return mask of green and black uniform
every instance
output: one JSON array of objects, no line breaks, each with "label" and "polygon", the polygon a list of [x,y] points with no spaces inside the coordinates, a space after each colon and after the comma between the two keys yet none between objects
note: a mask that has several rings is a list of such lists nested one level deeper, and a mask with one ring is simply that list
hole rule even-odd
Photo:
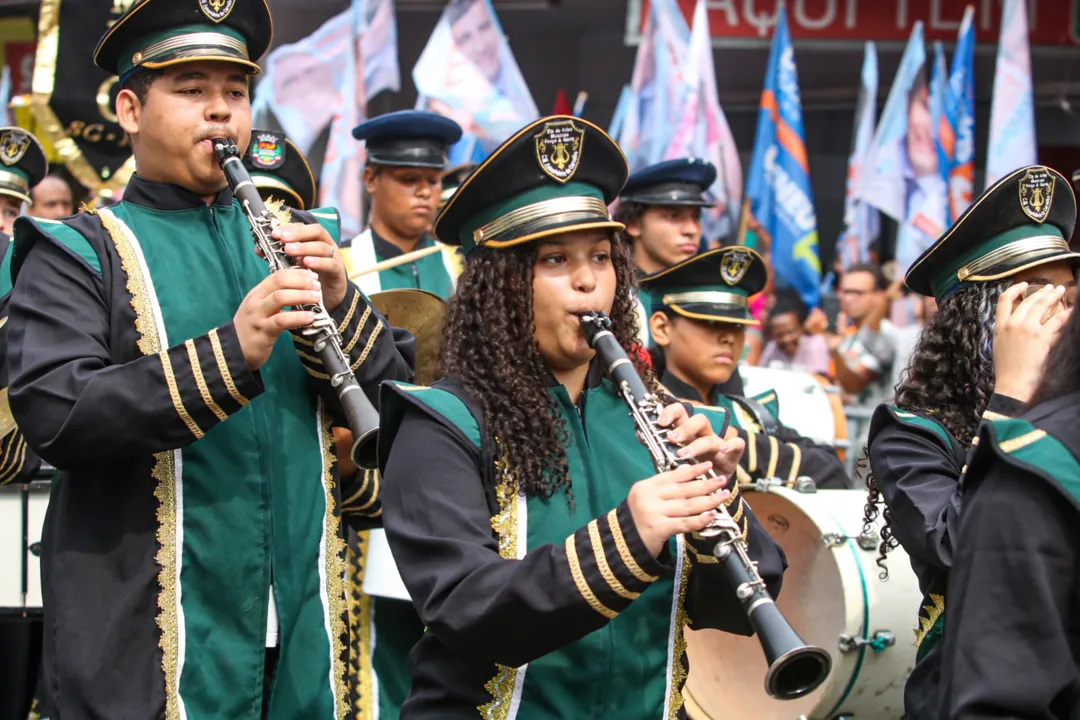
[{"label": "green and black uniform", "polygon": [[1076,596],[1080,551],[1080,394],[1075,393],[1037,405],[1016,419],[984,423],[964,481],[964,515],[949,582],[949,607],[943,651],[942,703],[937,717],[952,720],[973,720],[977,718],[1080,718],[1080,608]]}]

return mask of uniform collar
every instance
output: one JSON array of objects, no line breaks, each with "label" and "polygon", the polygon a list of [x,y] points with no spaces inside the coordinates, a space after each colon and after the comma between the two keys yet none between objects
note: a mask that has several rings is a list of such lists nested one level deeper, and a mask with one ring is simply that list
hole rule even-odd
[{"label": "uniform collar", "polygon": [[698,402],[706,404],[712,404],[711,399],[708,401],[701,397],[698,391],[689,384],[684,382],[668,370],[665,369],[661,383],[669,392],[679,399],[694,402]]},{"label": "uniform collar", "polygon": [[[132,176],[124,192],[123,201],[159,210],[172,211],[187,210],[206,206],[201,196],[174,184],[147,180],[136,174]],[[232,205],[233,197],[231,189],[225,188],[218,195],[212,204],[216,207],[228,207]]]},{"label": "uniform collar", "polygon": [[[405,254],[399,247],[380,236],[375,230],[373,226],[370,227],[373,245],[377,257],[384,259],[390,259]],[[414,249],[417,250],[428,247],[432,240],[425,234],[418,242]]]}]

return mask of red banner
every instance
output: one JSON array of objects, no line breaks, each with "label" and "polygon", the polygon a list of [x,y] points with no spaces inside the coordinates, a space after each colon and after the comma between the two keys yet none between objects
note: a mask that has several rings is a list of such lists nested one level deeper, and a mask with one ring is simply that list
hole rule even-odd
[{"label": "red banner", "polygon": [[[786,0],[790,30],[793,40],[906,41],[915,22],[923,20],[926,41],[954,42],[966,6],[970,4],[976,8],[976,33],[978,43],[996,44],[998,40],[1002,0]],[[780,0],[708,0],[710,27],[716,41],[770,39]],[[1032,45],[1080,45],[1077,25],[1080,20],[1080,0],[1027,0],[1030,20],[1030,41]],[[627,24],[639,34],[647,16],[649,0],[630,0],[629,10],[636,21]],[[696,0],[676,0],[690,23]]]}]

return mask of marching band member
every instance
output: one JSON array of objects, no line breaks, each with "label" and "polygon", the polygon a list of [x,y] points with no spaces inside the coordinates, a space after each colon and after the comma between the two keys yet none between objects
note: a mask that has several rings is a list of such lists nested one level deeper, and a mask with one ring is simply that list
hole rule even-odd
[{"label": "marching band member", "polygon": [[[317,202],[316,183],[307,160],[297,147],[281,133],[265,130],[251,129],[251,145],[243,158],[243,162],[267,207],[274,208],[288,207],[304,211],[315,208]],[[282,217],[287,222],[288,214],[281,212]],[[333,219],[338,219],[335,211]]]},{"label": "marching band member", "polygon": [[460,139],[463,130],[453,120],[428,111],[406,110],[386,114],[363,122],[352,131],[354,137],[365,142],[367,158],[363,179],[364,186],[371,199],[369,227],[342,245],[349,273],[368,296],[383,290],[402,288],[424,289],[445,299],[453,293],[455,278],[448,250],[443,250],[386,270],[360,275],[359,272],[379,262],[396,258],[408,253],[435,246],[435,241],[426,233],[441,203],[441,180],[446,167],[448,148]]},{"label": "marching band member", "polygon": [[668,406],[663,422],[699,465],[656,476],[624,403],[598,366],[584,336],[580,316],[591,309],[608,311],[623,347],[636,345],[632,260],[607,210],[626,178],[625,157],[602,130],[578,118],[555,116],[531,123],[503,144],[461,186],[436,220],[438,238],[463,247],[468,262],[448,309],[443,362],[447,378],[431,387],[383,385],[380,439],[384,525],[403,579],[428,630],[411,654],[412,689],[401,718],[545,717],[636,718],[679,716],[687,667],[681,629],[686,625],[749,634],[746,619],[707,546],[689,536],[709,523],[719,503],[729,503],[748,534],[750,550],[770,590],[779,588],[784,561],[781,553],[744,504],[714,480],[690,482],[711,462],[724,477],[734,471],[743,443],[718,438],[703,411],[688,417],[683,404]]},{"label": "marching band member", "polygon": [[12,409],[31,446],[58,469],[43,530],[42,578],[45,603],[45,682],[64,720],[104,717],[289,718],[345,714],[345,590],[339,501],[357,491],[355,481],[337,476],[330,438],[330,422],[345,422],[325,368],[299,330],[313,323],[314,314],[291,308],[323,299],[361,384],[373,399],[380,380],[411,377],[412,338],[406,334],[399,343],[346,275],[329,220],[299,211],[273,232],[299,267],[269,274],[266,262],[253,251],[250,224],[228,188],[210,138],[225,136],[246,151],[250,138],[249,78],[270,42],[272,20],[264,0],[148,0],[134,5],[109,28],[95,52],[95,64],[120,79],[115,112],[130,138],[137,168],[119,205],[59,221],[19,218],[8,329]]},{"label": "marching band member", "polygon": [[[787,487],[794,487],[799,475],[811,476],[819,488],[851,486],[843,466],[834,449],[818,444],[779,424],[775,431],[767,435],[759,423],[768,421],[754,417],[746,399],[725,394],[721,387],[735,374],[745,341],[745,327],[758,324],[749,313],[749,297],[763,290],[767,269],[760,255],[750,248],[735,246],[699,254],[640,280],[651,301],[650,335],[665,357],[661,385],[681,399],[722,408],[734,418],[732,424],[748,447],[739,463],[752,479],[780,478]],[[758,395],[768,405],[775,402],[776,392]],[[774,420],[777,406],[765,408]]]},{"label": "marching band member", "polygon": [[[716,168],[707,160],[696,158],[682,158],[662,162],[646,167],[631,175],[621,193],[615,212],[615,219],[626,226],[626,233],[632,241],[633,256],[639,279],[687,259],[699,252],[702,238],[702,210],[712,204],[704,195],[717,177]],[[648,315],[651,301],[645,288],[638,287],[638,310],[643,346],[650,346]]]},{"label": "marching band member", "polygon": [[[1076,601],[1080,548],[1080,314],[1073,311],[1048,359],[1043,377],[1031,400],[1031,407],[1017,419],[997,420],[981,425],[978,444],[964,478],[964,516],[949,581],[949,609],[943,643],[942,704],[938,717],[959,720],[982,718],[1072,718],[1080,712],[1080,606]],[[1043,322],[1039,340],[1045,342],[1058,333],[1062,312]]]},{"label": "marching band member", "polygon": [[875,518],[882,497],[886,507],[881,552],[898,543],[907,551],[924,596],[916,636],[918,662],[905,687],[905,709],[908,719],[939,718],[940,646],[947,598],[946,591],[964,499],[962,477],[968,453],[982,421],[1015,416],[1031,398],[1050,346],[1041,320],[1057,306],[1073,303],[1077,256],[1067,245],[1076,221],[1076,201],[1067,181],[1056,170],[1032,165],[1013,172],[986,190],[941,238],[919,257],[907,273],[906,284],[918,294],[935,297],[940,309],[927,321],[896,394],[895,405],[880,405],[872,418],[869,436],[868,522]]}]

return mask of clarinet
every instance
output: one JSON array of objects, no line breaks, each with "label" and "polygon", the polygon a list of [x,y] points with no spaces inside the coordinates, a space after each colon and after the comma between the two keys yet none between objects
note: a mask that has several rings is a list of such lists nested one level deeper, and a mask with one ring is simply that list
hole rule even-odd
[{"label": "clarinet", "polygon": [[[353,437],[351,455],[354,463],[365,469],[377,468],[376,446],[379,418],[377,411],[359,386],[343,348],[342,340],[335,323],[321,301],[312,305],[300,305],[295,308],[315,314],[315,321],[301,332],[310,338],[329,375],[331,386],[335,388]],[[241,160],[238,148],[232,141],[224,138],[213,138],[212,143],[229,186],[242,208],[250,224],[255,243],[266,259],[272,273],[294,267],[296,260],[286,255],[281,242],[271,236],[279,222],[267,209]]]},{"label": "clarinet", "polygon": [[[720,505],[716,519],[700,532],[699,536],[720,539],[713,552],[717,558],[762,646],[769,667],[765,679],[765,688],[769,695],[780,700],[797,699],[813,691],[826,679],[831,669],[831,656],[824,649],[808,645],[788,623],[773,600],[748,553],[748,548],[739,527],[725,507]],[[666,431],[657,425],[664,404],[660,398],[649,391],[611,330],[611,320],[602,311],[583,315],[582,323],[589,346],[594,349],[608,376],[629,407],[639,439],[648,449],[657,472],[666,472],[697,461],[680,458],[675,453],[680,447],[665,440]],[[717,478],[711,470],[700,479]]]}]

